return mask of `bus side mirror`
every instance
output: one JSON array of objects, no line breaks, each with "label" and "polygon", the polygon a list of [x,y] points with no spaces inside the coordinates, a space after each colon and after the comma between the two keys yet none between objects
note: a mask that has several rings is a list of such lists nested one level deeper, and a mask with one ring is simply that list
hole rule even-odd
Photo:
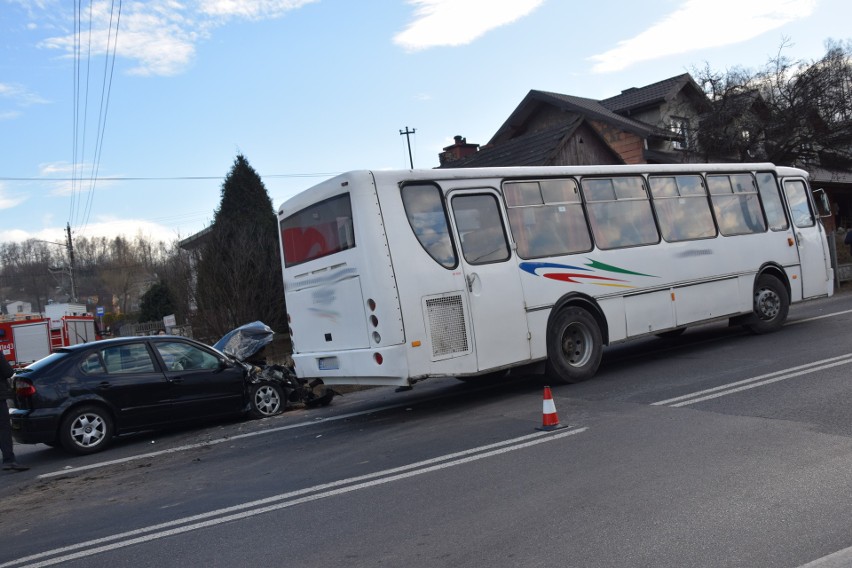
[{"label": "bus side mirror", "polygon": [[818,194],[819,198],[814,200],[817,202],[818,209],[818,213],[821,218],[832,217],[831,205],[827,194],[824,189],[820,188],[813,191],[815,198]]}]

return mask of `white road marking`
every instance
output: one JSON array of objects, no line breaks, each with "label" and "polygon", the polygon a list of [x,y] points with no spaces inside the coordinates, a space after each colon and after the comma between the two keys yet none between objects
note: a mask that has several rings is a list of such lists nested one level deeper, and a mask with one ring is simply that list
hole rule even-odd
[{"label": "white road marking", "polygon": [[850,547],[818,559],[801,566],[800,568],[847,568],[852,565],[852,547]]},{"label": "white road marking", "polygon": [[808,322],[831,317],[852,313],[852,310],[843,310],[845,311],[835,312],[831,313],[793,321],[787,322],[786,321],[785,326],[789,325],[793,325],[801,323]]},{"label": "white road marking", "polygon": [[778,371],[707,389],[652,403],[652,405],[662,405],[674,407],[680,407],[720,397],[795,377],[838,366],[852,363],[852,355],[847,354],[818,361]]},{"label": "white road marking", "polygon": [[185,445],[162,450],[79,466],[72,466],[65,469],[38,475],[38,479],[50,478],[129,462],[157,457],[163,455],[211,446],[240,439],[248,438],[286,430],[311,426],[319,424],[341,420],[368,414],[404,407],[406,404],[395,405],[373,408],[368,410],[338,415],[320,419],[246,433],[228,436],[194,444]]},{"label": "white road marking", "polygon": [[553,433],[538,431],[532,434],[413,463],[398,467],[319,485],[217,510],[117,534],[39,553],[0,564],[0,568],[18,567],[39,568],[90,556],[100,553],[250,517],[321,499],[372,487],[480,460],[575,435],[587,431],[587,426]]}]

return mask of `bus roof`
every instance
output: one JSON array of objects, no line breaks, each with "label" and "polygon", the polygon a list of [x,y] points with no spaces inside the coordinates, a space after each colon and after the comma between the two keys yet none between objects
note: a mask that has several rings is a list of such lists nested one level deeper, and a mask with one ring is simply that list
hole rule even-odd
[{"label": "bus roof", "polygon": [[668,164],[600,165],[570,166],[535,166],[395,170],[353,170],[328,179],[286,200],[279,208],[279,215],[285,210],[295,211],[318,201],[341,193],[349,186],[383,181],[395,182],[403,179],[409,181],[426,180],[435,181],[460,179],[485,178],[546,177],[564,175],[576,175],[585,176],[613,174],[617,175],[646,173],[651,174],[671,174],[701,172],[726,172],[775,170],[783,176],[795,176],[808,177],[807,172],[798,168],[779,166],[766,162],[760,163],[714,163]]}]

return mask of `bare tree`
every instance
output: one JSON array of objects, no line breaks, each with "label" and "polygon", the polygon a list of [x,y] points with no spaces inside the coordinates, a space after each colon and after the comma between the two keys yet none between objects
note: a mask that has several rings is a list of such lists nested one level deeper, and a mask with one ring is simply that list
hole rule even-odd
[{"label": "bare tree", "polygon": [[723,73],[713,71],[708,66],[694,73],[697,83],[702,86],[711,102],[712,110],[702,117],[698,132],[699,146],[707,161],[730,159],[746,161],[765,160],[784,165],[842,167],[852,167],[852,50],[852,44],[827,41],[825,55],[817,61],[792,61],[782,54],[789,44],[785,40],[777,54],[760,70],[733,69]]},{"label": "bare tree", "polygon": [[1,283],[5,300],[23,300],[32,302],[34,311],[42,311],[43,307],[52,296],[57,287],[62,288],[67,286],[67,278],[61,267],[65,265],[59,248],[59,255],[46,242],[31,239],[20,243],[0,243],[0,265],[2,277]]}]

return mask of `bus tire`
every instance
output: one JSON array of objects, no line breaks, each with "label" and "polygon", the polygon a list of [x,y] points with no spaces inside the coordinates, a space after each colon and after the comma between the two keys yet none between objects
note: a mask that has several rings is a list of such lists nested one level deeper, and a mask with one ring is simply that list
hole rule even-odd
[{"label": "bus tire", "polygon": [[553,318],[550,324],[547,340],[547,348],[548,358],[546,375],[552,380],[563,383],[574,383],[590,379],[596,372],[602,358],[602,334],[597,321],[588,311],[580,307],[570,306],[559,311]]},{"label": "bus tire", "polygon": [[754,334],[763,334],[776,331],[781,328],[787,317],[790,303],[789,295],[785,286],[777,277],[770,275],[760,275],[755,284],[754,293],[753,316],[748,319],[744,326],[748,330]]}]

